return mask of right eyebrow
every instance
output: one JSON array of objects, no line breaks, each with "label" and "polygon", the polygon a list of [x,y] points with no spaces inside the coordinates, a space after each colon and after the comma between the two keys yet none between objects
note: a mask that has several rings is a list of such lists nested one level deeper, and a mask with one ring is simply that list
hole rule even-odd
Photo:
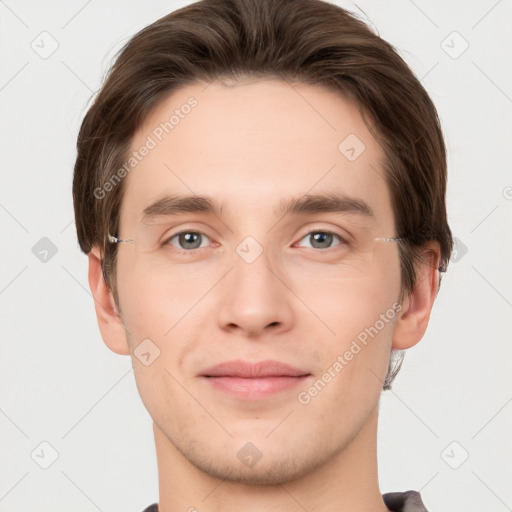
[{"label": "right eyebrow", "polygon": [[198,212],[213,214],[220,217],[222,213],[222,205],[212,198],[197,195],[189,196],[176,196],[167,196],[155,201],[144,209],[142,221],[147,224],[150,224],[152,220],[156,217]]}]

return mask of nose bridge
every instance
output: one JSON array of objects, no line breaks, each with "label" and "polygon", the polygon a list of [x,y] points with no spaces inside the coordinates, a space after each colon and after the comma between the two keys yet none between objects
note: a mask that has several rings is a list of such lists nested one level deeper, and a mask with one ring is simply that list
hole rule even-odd
[{"label": "nose bridge", "polygon": [[275,274],[280,273],[276,263],[278,260],[271,252],[270,244],[266,244],[265,248],[254,236],[250,235],[244,238],[235,249],[234,264],[233,281],[232,285],[236,287],[238,292],[244,294],[251,291],[249,298],[253,296],[255,300],[259,300],[257,295],[269,296],[274,297],[281,294],[278,288],[282,285]]},{"label": "nose bridge", "polygon": [[246,236],[236,248],[233,257],[233,270],[229,275],[223,290],[223,296],[218,320],[225,326],[230,325],[236,325],[249,333],[255,334],[270,324],[288,324],[291,318],[291,311],[289,302],[286,295],[286,287],[277,276],[281,273],[278,264],[279,258],[275,258],[268,247],[264,247],[252,236]]}]

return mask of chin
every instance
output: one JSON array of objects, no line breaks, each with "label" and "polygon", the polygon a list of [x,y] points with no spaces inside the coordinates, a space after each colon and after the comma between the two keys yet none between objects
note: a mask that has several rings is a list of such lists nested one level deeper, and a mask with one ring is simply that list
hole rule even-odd
[{"label": "chin", "polygon": [[261,451],[250,443],[246,443],[240,448],[233,449],[227,448],[220,452],[211,449],[211,445],[203,446],[194,442],[193,446],[175,446],[191,464],[201,471],[215,478],[243,485],[279,485],[299,479],[327,461],[331,457],[312,446],[310,453],[304,453],[304,444],[301,451],[292,447],[287,450],[282,447],[262,447]]}]

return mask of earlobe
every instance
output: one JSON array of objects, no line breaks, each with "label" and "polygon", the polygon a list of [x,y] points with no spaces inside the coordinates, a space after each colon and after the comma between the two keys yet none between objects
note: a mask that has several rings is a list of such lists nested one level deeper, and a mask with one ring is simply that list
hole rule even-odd
[{"label": "earlobe", "polygon": [[403,307],[395,323],[392,342],[392,348],[403,350],[411,347],[418,343],[425,334],[433,305],[435,299],[439,288],[439,270],[440,252],[438,243],[430,243],[425,246],[421,253],[422,262],[417,267],[417,275],[413,290],[403,301]]},{"label": "earlobe", "polygon": [[101,254],[98,247],[95,245],[88,255],[89,261],[89,269],[88,276],[89,284],[94,300],[95,309],[99,328],[103,339],[105,343],[113,352],[123,355],[130,355],[129,345],[122,319],[119,314],[116,307],[112,291],[105,281],[102,270]]}]

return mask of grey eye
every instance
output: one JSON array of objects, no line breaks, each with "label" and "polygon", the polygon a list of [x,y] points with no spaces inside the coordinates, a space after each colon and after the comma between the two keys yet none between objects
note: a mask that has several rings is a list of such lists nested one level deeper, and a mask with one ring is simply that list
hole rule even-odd
[{"label": "grey eye", "polygon": [[344,241],[340,236],[334,233],[327,231],[319,231],[313,231],[306,235],[302,240],[308,239],[311,243],[311,247],[317,249],[327,249],[332,247],[332,243],[334,238],[338,238],[341,243],[336,245],[341,245]]},{"label": "grey eye", "polygon": [[204,245],[201,245],[202,237],[208,239],[208,237],[202,233],[198,232],[188,231],[184,231],[174,235],[167,240],[167,243],[175,247],[177,246],[171,243],[171,241],[177,238],[179,246],[176,248],[187,250],[195,249],[205,247]]}]

